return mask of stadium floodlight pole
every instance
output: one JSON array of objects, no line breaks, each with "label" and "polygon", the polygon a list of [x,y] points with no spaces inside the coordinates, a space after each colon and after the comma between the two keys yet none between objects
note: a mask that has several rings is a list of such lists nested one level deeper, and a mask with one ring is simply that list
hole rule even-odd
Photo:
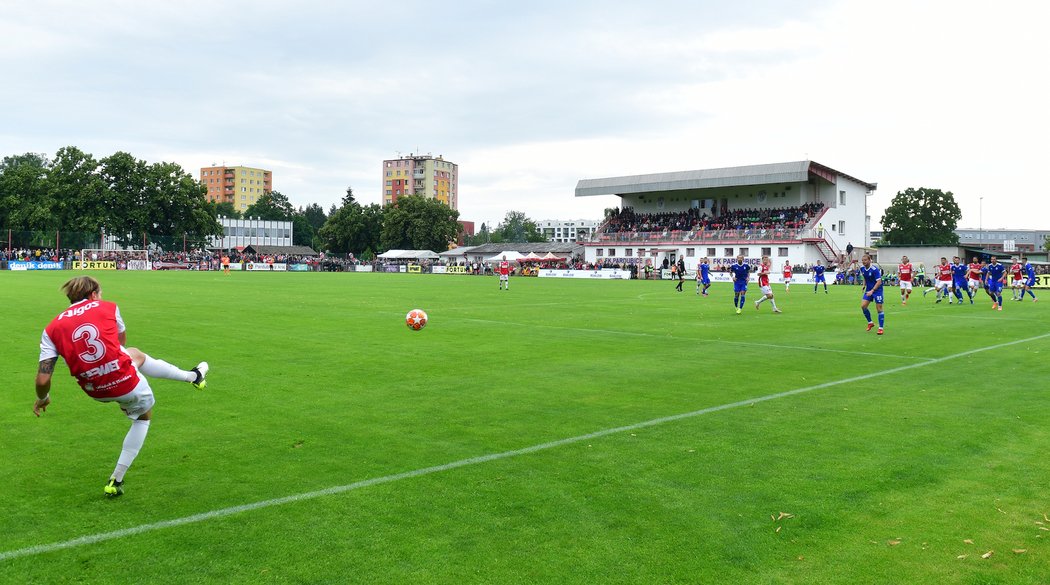
[{"label": "stadium floodlight pole", "polygon": [[983,196],[979,198],[979,226],[980,240],[982,247],[984,246],[983,221]]}]

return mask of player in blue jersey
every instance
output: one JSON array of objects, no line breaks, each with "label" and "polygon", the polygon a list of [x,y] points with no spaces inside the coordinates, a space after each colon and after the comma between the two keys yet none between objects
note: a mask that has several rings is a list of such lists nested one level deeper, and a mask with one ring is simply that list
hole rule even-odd
[{"label": "player in blue jersey", "polygon": [[867,254],[863,254],[861,259],[862,265],[859,272],[863,278],[865,291],[862,297],[861,309],[868,322],[866,331],[870,331],[874,326],[868,306],[871,302],[875,302],[878,315],[878,335],[884,335],[884,324],[882,274],[880,268],[871,262],[871,257]]},{"label": "player in blue jersey", "polygon": [[738,255],[735,263],[730,265],[729,269],[733,277],[734,289],[734,305],[736,308],[736,313],[740,314],[744,305],[750,274],[750,266],[744,263],[744,255]]},{"label": "player in blue jersey", "polygon": [[988,261],[980,261],[980,286],[993,301],[993,304],[995,301],[995,297],[990,290],[988,286]]},{"label": "player in blue jersey", "polygon": [[1023,266],[1023,275],[1025,279],[1023,285],[1021,296],[1019,300],[1023,300],[1026,293],[1030,295],[1033,299],[1033,302],[1037,302],[1037,298],[1032,290],[1035,286],[1036,282],[1035,268],[1027,258],[1022,258]]},{"label": "player in blue jersey", "polygon": [[825,272],[825,268],[818,259],[816,264],[811,269],[814,275],[814,293],[816,294],[819,284],[823,282],[824,288],[824,292],[828,295],[828,290],[824,272]]},{"label": "player in blue jersey", "polygon": [[958,301],[958,305],[961,306],[963,299],[962,294],[965,290],[971,305],[974,304],[973,295],[969,287],[967,280],[967,276],[969,272],[969,267],[961,261],[960,256],[955,256],[951,265],[952,275],[952,289]]},{"label": "player in blue jersey", "polygon": [[710,269],[709,259],[705,257],[701,259],[701,260],[696,273],[697,287],[697,295],[709,296],[707,291],[711,284],[709,273]]},{"label": "player in blue jersey", "polygon": [[987,267],[987,285],[989,294],[993,297],[993,309],[1002,311],[1002,290],[1005,282],[1007,269],[1005,265],[999,263],[996,257],[992,256],[991,260]]}]

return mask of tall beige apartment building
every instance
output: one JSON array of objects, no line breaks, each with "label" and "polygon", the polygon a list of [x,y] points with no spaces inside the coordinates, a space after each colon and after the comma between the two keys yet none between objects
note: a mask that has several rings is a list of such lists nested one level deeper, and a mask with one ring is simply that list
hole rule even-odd
[{"label": "tall beige apartment building", "polygon": [[441,201],[453,209],[458,209],[458,165],[446,160],[440,155],[435,158],[430,155],[410,155],[383,161],[383,205],[395,203],[400,196],[409,195],[417,195]]},{"label": "tall beige apartment building", "polygon": [[200,181],[207,189],[207,200],[213,202],[227,202],[233,204],[235,210],[242,211],[254,203],[264,194],[272,191],[272,174],[270,170],[241,166],[212,166],[200,169]]}]

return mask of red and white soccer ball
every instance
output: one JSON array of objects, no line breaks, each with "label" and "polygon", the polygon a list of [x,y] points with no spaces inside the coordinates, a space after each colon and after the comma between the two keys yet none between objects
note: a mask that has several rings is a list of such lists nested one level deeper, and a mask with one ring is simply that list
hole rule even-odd
[{"label": "red and white soccer ball", "polygon": [[424,328],[429,320],[426,312],[420,309],[412,309],[406,316],[406,324],[408,328],[414,331],[418,331]]}]

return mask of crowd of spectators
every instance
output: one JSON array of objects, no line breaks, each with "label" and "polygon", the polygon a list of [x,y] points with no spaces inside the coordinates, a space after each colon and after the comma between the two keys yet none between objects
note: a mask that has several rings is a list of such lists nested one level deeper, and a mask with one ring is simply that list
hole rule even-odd
[{"label": "crowd of spectators", "polygon": [[43,261],[62,262],[75,259],[79,259],[79,250],[48,248],[13,248],[9,250],[5,248],[0,250],[0,260],[13,261]]},{"label": "crowd of spectators", "polygon": [[628,207],[618,210],[609,217],[602,232],[609,233],[688,231],[693,232],[718,230],[777,229],[802,229],[824,209],[822,201],[793,207],[758,209],[739,209],[727,211],[712,217],[703,210],[695,208],[684,211],[655,213],[638,213],[632,208]]}]

